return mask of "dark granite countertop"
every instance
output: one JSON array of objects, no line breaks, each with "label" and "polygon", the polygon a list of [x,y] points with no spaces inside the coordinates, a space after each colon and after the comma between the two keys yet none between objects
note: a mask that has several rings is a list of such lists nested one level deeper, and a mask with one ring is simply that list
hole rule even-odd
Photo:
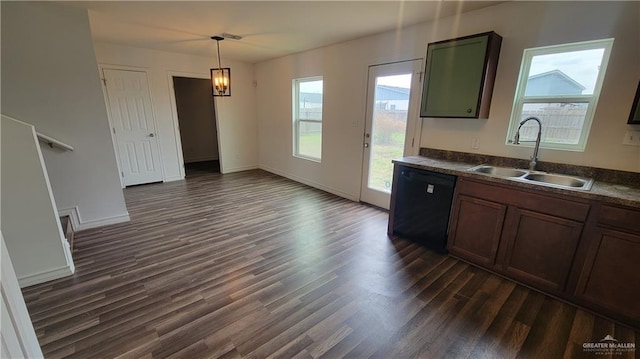
[{"label": "dark granite countertop", "polygon": [[[634,181],[629,184],[610,181],[606,181],[600,180],[596,177],[591,189],[588,191],[576,189],[566,189],[551,187],[529,182],[521,182],[508,179],[480,173],[468,171],[468,169],[484,163],[472,163],[460,162],[455,160],[418,156],[411,156],[393,160],[394,163],[445,174],[450,174],[456,176],[483,180],[489,182],[507,184],[516,187],[533,189],[551,193],[556,193],[581,198],[628,206],[636,208],[640,208],[640,185]],[[519,168],[526,168],[522,166],[515,166]]]}]

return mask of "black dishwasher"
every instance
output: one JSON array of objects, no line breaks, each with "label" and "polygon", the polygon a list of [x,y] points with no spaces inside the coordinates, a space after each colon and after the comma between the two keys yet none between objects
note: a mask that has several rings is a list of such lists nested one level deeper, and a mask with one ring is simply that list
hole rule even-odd
[{"label": "black dishwasher", "polygon": [[447,231],[456,180],[455,176],[442,174],[408,167],[400,166],[398,175],[393,222],[393,233],[397,236],[411,240],[441,253],[446,253]]}]

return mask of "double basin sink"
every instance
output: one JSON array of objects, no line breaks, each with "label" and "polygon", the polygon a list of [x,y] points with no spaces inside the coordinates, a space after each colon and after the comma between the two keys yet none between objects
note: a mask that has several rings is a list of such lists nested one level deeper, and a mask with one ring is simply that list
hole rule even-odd
[{"label": "double basin sink", "polygon": [[575,189],[587,191],[590,190],[594,180],[580,177],[542,172],[536,171],[487,165],[480,165],[469,169],[468,171],[474,172],[521,182],[531,183],[551,187],[567,189]]}]

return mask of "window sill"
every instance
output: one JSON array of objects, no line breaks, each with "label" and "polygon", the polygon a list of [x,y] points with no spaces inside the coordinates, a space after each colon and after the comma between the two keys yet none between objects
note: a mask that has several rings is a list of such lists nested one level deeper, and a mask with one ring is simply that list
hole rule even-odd
[{"label": "window sill", "polygon": [[[539,149],[560,151],[577,152],[584,152],[587,146],[576,147],[579,145],[569,145],[565,146],[557,144],[540,143]],[[504,144],[513,147],[524,147],[534,149],[535,141],[531,142],[527,141],[528,142],[521,142],[520,144],[516,145],[508,140]]]},{"label": "window sill", "polygon": [[313,162],[320,163],[321,163],[321,159],[320,158],[316,158],[300,155],[298,155],[294,154],[293,157],[296,158]]}]

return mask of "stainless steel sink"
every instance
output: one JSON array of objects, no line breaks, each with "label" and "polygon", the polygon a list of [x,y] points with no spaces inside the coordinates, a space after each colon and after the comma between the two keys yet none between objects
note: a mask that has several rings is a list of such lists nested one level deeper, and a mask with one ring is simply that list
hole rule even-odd
[{"label": "stainless steel sink", "polygon": [[526,171],[513,168],[496,167],[494,166],[481,165],[473,168],[472,171],[492,175],[500,177],[520,177],[528,173]]},{"label": "stainless steel sink", "polygon": [[593,180],[591,179],[587,179],[570,176],[554,174],[542,173],[530,173],[523,177],[523,179],[535,182],[539,182],[547,185],[560,187],[564,188],[568,187],[571,188],[575,188],[587,190],[590,190]]},{"label": "stainless steel sink", "polygon": [[593,183],[593,179],[582,178],[573,176],[547,173],[514,168],[502,167],[487,165],[480,165],[469,169],[469,171],[507,179],[520,182],[533,183],[546,186],[558,188],[586,190],[590,190]]}]

